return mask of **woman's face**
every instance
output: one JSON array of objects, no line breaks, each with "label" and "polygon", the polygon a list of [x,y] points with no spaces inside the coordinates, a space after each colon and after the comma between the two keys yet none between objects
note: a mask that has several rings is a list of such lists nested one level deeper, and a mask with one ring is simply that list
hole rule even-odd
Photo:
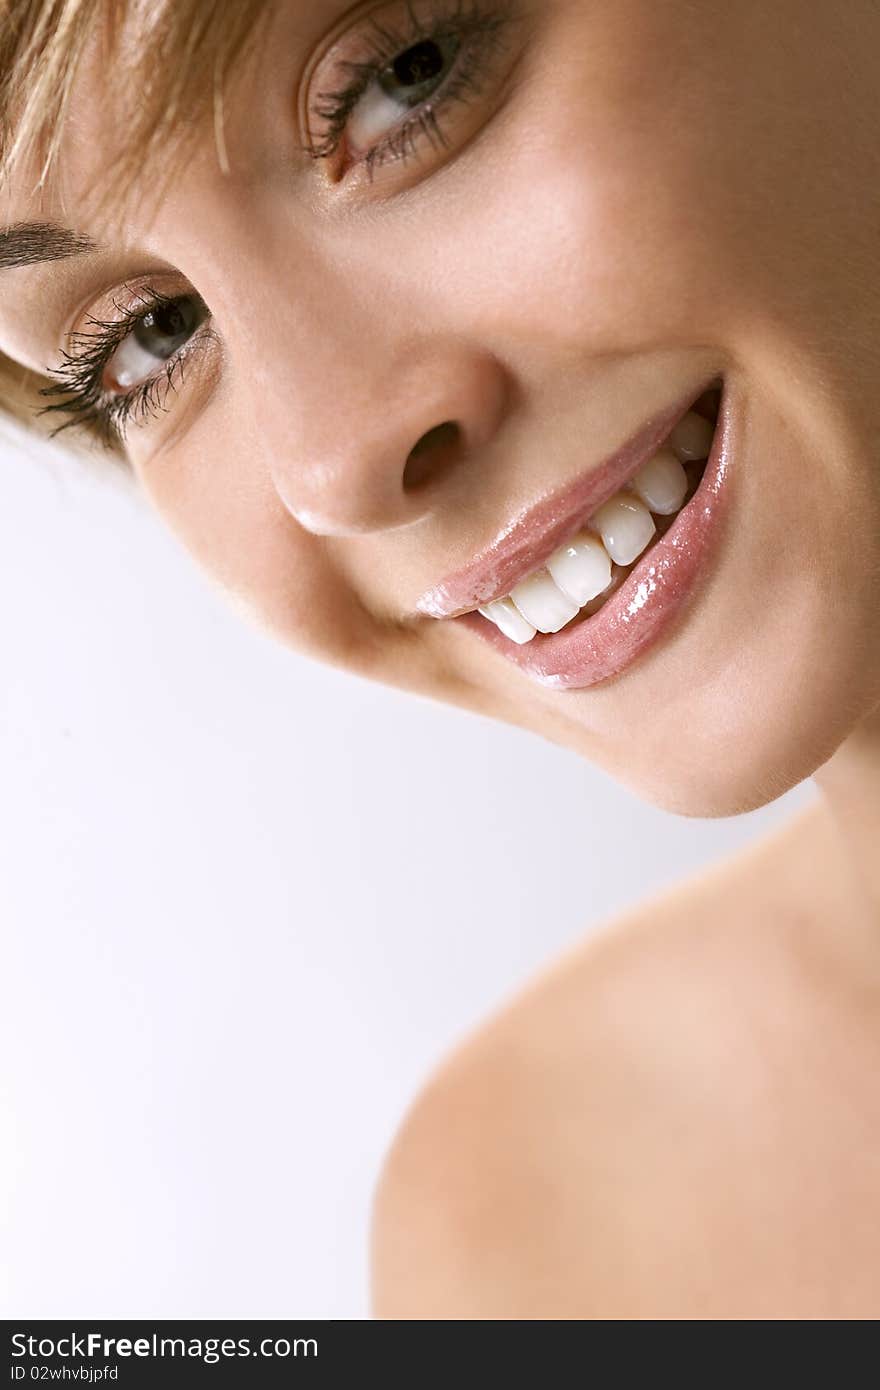
[{"label": "woman's face", "polygon": [[[101,62],[83,69],[56,193],[37,204],[13,188],[7,217],[69,224],[105,248],[4,273],[0,348],[38,370],[58,361],[67,332],[125,316],[89,400],[125,416],[125,446],[140,483],[170,527],[231,598],[287,644],[353,671],[519,724],[575,749],[657,804],[691,815],[729,814],[764,803],[810,773],[880,698],[880,140],[880,13],[873,3],[645,0],[286,0],[225,115],[230,174],[221,172],[210,130],[156,208],[132,202],[119,234],[90,215],[88,197],[113,146],[103,123]],[[719,381],[724,390],[710,461],[704,466],[666,440],[680,416]],[[564,628],[517,643],[474,610],[513,592],[523,606],[492,608],[522,639],[536,624]],[[582,606],[618,546],[610,587]],[[669,507],[701,477],[700,490],[679,521]],[[625,561],[649,534],[658,554]]]}]

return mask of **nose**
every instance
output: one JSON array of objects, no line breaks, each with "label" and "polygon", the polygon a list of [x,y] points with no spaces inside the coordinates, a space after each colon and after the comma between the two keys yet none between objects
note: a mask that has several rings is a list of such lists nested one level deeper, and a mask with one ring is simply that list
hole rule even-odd
[{"label": "nose", "polygon": [[307,531],[323,536],[347,536],[400,528],[414,523],[435,507],[459,474],[494,437],[503,419],[508,395],[506,371],[492,353],[453,343],[401,362],[383,363],[371,360],[370,343],[362,343],[353,369],[345,372],[339,363],[318,381],[312,373],[312,393],[305,393],[295,440],[277,440],[269,461],[275,488],[287,509]]}]

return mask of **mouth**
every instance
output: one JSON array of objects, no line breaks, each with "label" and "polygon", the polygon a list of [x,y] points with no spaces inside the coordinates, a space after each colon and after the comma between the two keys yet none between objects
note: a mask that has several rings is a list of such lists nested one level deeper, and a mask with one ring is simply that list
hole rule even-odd
[{"label": "mouth", "polygon": [[658,639],[695,588],[711,538],[718,530],[727,490],[730,421],[729,388],[720,376],[648,424],[609,460],[517,517],[473,562],[419,598],[418,610],[469,628],[540,683],[559,689],[586,688],[619,672]]}]

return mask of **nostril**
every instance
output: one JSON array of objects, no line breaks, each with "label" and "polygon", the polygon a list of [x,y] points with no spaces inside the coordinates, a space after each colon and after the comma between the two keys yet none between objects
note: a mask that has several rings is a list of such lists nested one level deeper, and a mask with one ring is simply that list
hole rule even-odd
[{"label": "nostril", "polygon": [[442,475],[462,455],[463,435],[460,427],[455,421],[447,421],[427,431],[417,442],[408,455],[403,477],[404,491],[413,491]]}]

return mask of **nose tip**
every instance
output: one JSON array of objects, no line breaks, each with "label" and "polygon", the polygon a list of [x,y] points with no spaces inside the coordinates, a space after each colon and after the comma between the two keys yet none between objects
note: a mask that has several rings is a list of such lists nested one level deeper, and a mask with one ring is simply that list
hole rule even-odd
[{"label": "nose tip", "polygon": [[506,395],[505,371],[494,358],[457,350],[390,374],[397,384],[391,393],[376,376],[357,382],[358,390],[338,379],[320,400],[310,402],[310,424],[300,450],[272,462],[275,486],[286,507],[304,528],[320,536],[343,536],[395,529],[415,523],[441,502],[444,490],[456,472],[493,438],[503,417]]}]

